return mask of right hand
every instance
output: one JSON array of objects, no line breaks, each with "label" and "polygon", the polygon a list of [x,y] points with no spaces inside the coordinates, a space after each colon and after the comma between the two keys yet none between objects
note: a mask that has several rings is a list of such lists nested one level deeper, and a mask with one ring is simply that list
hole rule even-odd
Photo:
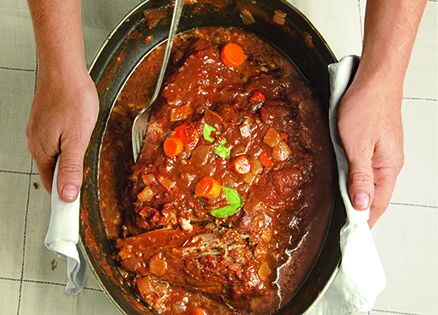
[{"label": "right hand", "polygon": [[36,90],[26,131],[29,149],[36,163],[43,184],[47,191],[51,192],[53,173],[57,155],[61,154],[57,182],[57,187],[60,198],[66,202],[72,202],[77,198],[82,184],[83,172],[83,159],[98,115],[98,97],[96,89],[85,67],[73,67],[66,69],[40,68],[38,73]]},{"label": "right hand", "polygon": [[349,172],[348,191],[353,207],[358,210],[363,210],[370,208],[369,226],[372,227],[388,207],[396,182],[397,177],[403,165],[403,133],[401,113],[401,105],[403,90],[402,81],[397,85],[394,80],[373,80],[369,78],[360,80],[360,76],[356,76],[343,98],[338,111],[338,127],[343,146],[348,160]]}]

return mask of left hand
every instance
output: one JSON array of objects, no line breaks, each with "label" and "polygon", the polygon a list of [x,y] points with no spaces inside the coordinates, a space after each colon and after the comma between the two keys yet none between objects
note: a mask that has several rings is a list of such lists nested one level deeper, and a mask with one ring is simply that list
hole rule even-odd
[{"label": "left hand", "polygon": [[403,134],[401,114],[402,87],[392,83],[386,84],[382,81],[360,80],[356,78],[348,89],[341,102],[338,112],[338,128],[349,165],[349,173],[348,192],[354,208],[358,210],[364,210],[370,207],[369,224],[371,228],[387,208],[396,183],[396,179],[403,165]]}]

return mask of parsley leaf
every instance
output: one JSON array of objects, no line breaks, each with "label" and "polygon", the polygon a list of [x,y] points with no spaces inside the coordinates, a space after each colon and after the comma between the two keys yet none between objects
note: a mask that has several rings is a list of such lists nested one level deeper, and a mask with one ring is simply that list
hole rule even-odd
[{"label": "parsley leaf", "polygon": [[216,131],[216,128],[206,123],[205,123],[203,127],[203,132],[202,130],[203,136],[203,138],[207,141],[211,143],[214,142],[215,138],[214,139],[211,135],[212,132]]},{"label": "parsley leaf", "polygon": [[230,158],[230,148],[225,146],[226,142],[226,141],[225,137],[214,149],[214,151],[218,156],[223,158],[226,159]]},{"label": "parsley leaf", "polygon": [[225,186],[222,186],[223,191],[229,204],[229,205],[216,209],[210,211],[210,215],[220,218],[222,218],[230,216],[238,212],[242,206],[242,199],[241,197],[236,190],[233,189]]}]

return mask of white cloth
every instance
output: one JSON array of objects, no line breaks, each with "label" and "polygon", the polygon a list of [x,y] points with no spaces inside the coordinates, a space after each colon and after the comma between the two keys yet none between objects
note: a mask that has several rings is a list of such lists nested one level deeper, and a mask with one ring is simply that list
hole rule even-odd
[{"label": "white cloth", "polygon": [[358,56],[347,56],[337,63],[329,65],[330,85],[330,101],[329,118],[330,132],[336,156],[339,175],[339,186],[341,194],[347,213],[347,221],[340,233],[340,241],[342,256],[342,261],[334,280],[321,298],[316,304],[314,309],[318,315],[332,315],[351,314],[357,312],[366,312],[372,309],[378,296],[386,286],[386,277],[367,222],[369,217],[370,210],[358,211],[353,208],[348,195],[347,185],[348,177],[348,165],[338,133],[337,124],[337,110],[339,103],[356,71],[359,61]]},{"label": "white cloth", "polygon": [[82,253],[78,250],[77,245],[79,238],[79,222],[80,194],[73,203],[67,203],[61,200],[58,194],[57,187],[57,179],[59,160],[59,156],[55,168],[53,179],[51,199],[51,212],[49,226],[44,243],[46,247],[60,258],[67,261],[67,276],[68,280],[65,289],[65,293],[69,295],[78,295],[84,286],[84,280],[86,265]]},{"label": "white cloth", "polygon": [[[338,315],[371,310],[379,293],[385,288],[386,278],[367,223],[369,216],[369,210],[357,211],[352,207],[347,190],[348,166],[337,131],[336,116],[338,104],[356,70],[359,58],[355,56],[347,56],[337,63],[329,66],[331,91],[329,115],[331,136],[338,164],[340,192],[347,212],[347,224],[342,228],[340,237],[342,256],[342,261],[338,272],[333,281],[324,294],[312,309],[319,315]],[[58,170],[58,159],[53,178],[51,213],[49,228],[45,240],[46,247],[60,257],[67,260],[67,272],[68,280],[65,290],[66,294],[73,295],[80,293],[83,286],[86,265],[80,251],[76,248],[79,238],[79,196],[74,203],[65,203],[58,197],[56,182]]]}]

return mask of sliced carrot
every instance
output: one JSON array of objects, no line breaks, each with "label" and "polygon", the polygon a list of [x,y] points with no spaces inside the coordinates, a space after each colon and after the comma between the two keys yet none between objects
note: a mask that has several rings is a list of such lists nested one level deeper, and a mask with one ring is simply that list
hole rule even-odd
[{"label": "sliced carrot", "polygon": [[229,67],[236,67],[244,63],[245,59],[245,54],[242,48],[238,44],[232,43],[227,43],[223,48],[221,52],[221,58],[224,64]]},{"label": "sliced carrot", "polygon": [[250,102],[259,103],[263,103],[266,99],[265,95],[260,91],[256,90],[250,97],[249,100]]},{"label": "sliced carrot", "polygon": [[164,142],[163,146],[165,154],[169,157],[174,157],[178,155],[182,152],[183,148],[184,145],[182,140],[178,138],[174,137],[168,137]]},{"label": "sliced carrot", "polygon": [[191,312],[190,315],[207,315],[207,313],[203,308],[198,307],[194,308]]},{"label": "sliced carrot", "polygon": [[198,197],[202,197],[206,198],[210,200],[214,200],[215,199],[220,195],[222,187],[221,186],[216,180],[209,176],[207,176],[203,178],[195,185],[195,196]]},{"label": "sliced carrot", "polygon": [[233,163],[233,167],[236,172],[240,174],[245,174],[251,171],[251,166],[250,162],[246,156],[240,156],[234,160]]},{"label": "sliced carrot", "polygon": [[193,149],[196,145],[199,139],[199,135],[197,129],[196,131],[196,127],[192,124],[186,125],[188,124],[182,124],[174,129],[174,133],[173,137],[178,138],[182,140],[184,145],[186,145],[191,149]]},{"label": "sliced carrot", "polygon": [[259,156],[260,163],[261,162],[264,167],[270,167],[274,164],[273,163],[270,157],[264,152]]},{"label": "sliced carrot", "polygon": [[186,124],[182,124],[180,125],[174,129],[174,133],[173,137],[179,138],[180,139],[184,141],[186,137],[186,132],[188,128],[188,125]]}]

